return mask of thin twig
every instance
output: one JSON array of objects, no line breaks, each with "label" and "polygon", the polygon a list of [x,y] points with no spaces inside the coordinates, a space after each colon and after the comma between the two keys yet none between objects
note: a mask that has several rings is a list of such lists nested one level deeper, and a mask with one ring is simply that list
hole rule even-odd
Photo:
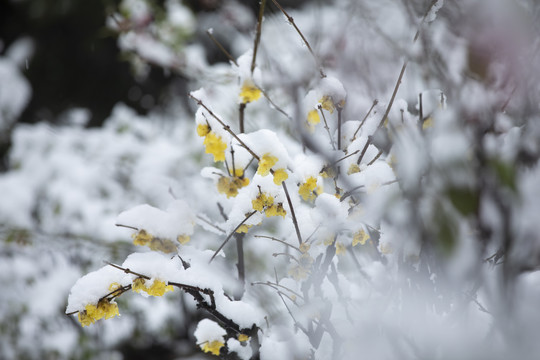
[{"label": "thin twig", "polygon": [[381,151],[380,149],[378,153],[367,165],[369,166],[373,164],[376,160],[380,158],[380,157],[383,153],[382,149]]},{"label": "thin twig", "polygon": [[144,279],[148,280],[152,279],[151,278],[147,276],[133,271],[128,268],[124,268],[118,265],[105,261],[106,264],[113,267],[123,271],[124,272],[128,274],[132,274]]},{"label": "thin twig", "polygon": [[240,103],[239,106],[239,131],[240,133],[244,133],[244,117],[245,109],[247,104],[245,103]]},{"label": "thin twig", "polygon": [[214,224],[211,223],[211,222],[200,215],[198,215],[200,214],[196,215],[197,219],[198,219],[202,221],[206,224],[210,226],[223,233],[227,232],[226,231],[218,226]]},{"label": "thin twig", "polygon": [[334,144],[334,141],[332,136],[325,116],[321,105],[319,103],[318,108],[318,109],[323,119],[324,125],[325,125],[324,127],[326,130],[328,134],[332,148],[334,149],[332,150],[336,150],[336,148]]},{"label": "thin twig", "polygon": [[309,43],[294,21],[294,20],[277,1],[278,0],[272,0],[272,1],[280,10],[285,16],[286,17],[288,22],[292,25],[299,35],[313,57],[318,68],[319,68],[319,72],[321,76],[321,78],[325,78],[326,76],[322,66],[319,62],[318,59]]},{"label": "thin twig", "polygon": [[221,45],[218,40],[214,37],[212,32],[209,28],[206,32],[210,38],[215,44],[224,54],[232,63],[238,67],[238,64],[228,51]]},{"label": "thin twig", "polygon": [[373,102],[373,103],[369,110],[366,114],[358,127],[353,135],[352,139],[351,137],[351,142],[355,139],[358,132],[362,127],[369,116],[374,108],[378,103],[378,101],[376,98]]},{"label": "thin twig", "polygon": [[337,149],[340,150],[341,150],[341,141],[342,115],[342,110],[343,110],[341,106],[337,106],[338,120],[338,132],[337,137],[338,135],[337,145]]},{"label": "thin twig", "polygon": [[295,291],[289,288],[278,283],[272,283],[268,281],[264,282],[256,281],[258,282],[252,282],[251,285],[266,285],[271,287],[277,290],[278,286],[280,288],[282,288],[290,292],[299,298],[303,300],[304,299],[302,295]]},{"label": "thin twig", "polygon": [[274,237],[262,235],[254,235],[255,238],[266,238],[279,242],[296,250],[300,252],[302,251],[297,247],[293,245],[289,244],[286,242],[282,240],[278,239]]},{"label": "thin twig", "polygon": [[122,224],[115,224],[115,226],[127,228],[132,229],[138,231],[139,229],[135,227]]},{"label": "thin twig", "polygon": [[[391,109],[398,91],[404,74],[406,68],[408,63],[406,59],[402,67],[395,86],[389,103],[383,116],[380,122],[377,127],[377,130],[381,128],[386,120]],[[358,158],[357,163],[359,166],[368,148],[372,141],[372,137],[368,137],[368,138],[359,158]]]},{"label": "thin twig", "polygon": [[285,193],[287,200],[291,213],[291,215],[295,229],[300,246],[303,243],[299,227],[292,202],[287,188],[285,180],[284,182],[283,180],[282,185],[283,189]]},{"label": "thin twig", "polygon": [[272,100],[266,92],[260,88],[259,89],[263,95],[272,106],[273,107],[278,111],[288,118],[289,120],[293,120],[291,116],[289,115],[282,109],[272,101]]},{"label": "thin twig", "polygon": [[257,211],[253,211],[247,215],[246,216],[242,221],[241,223],[237,225],[235,229],[231,232],[220,246],[215,252],[209,261],[210,264],[213,260],[222,249],[228,241],[236,232],[250,217],[254,215]]},{"label": "thin twig", "polygon": [[260,161],[260,157],[249,148],[236,134],[230,127],[229,125],[228,125],[216,115],[199,99],[195,97],[191,94],[189,94],[189,97],[196,101],[198,105],[203,107],[211,116],[221,124],[224,130],[225,130],[238,141],[240,145],[246,149],[251,155],[259,161]]},{"label": "thin twig", "polygon": [[262,29],[262,24],[263,18],[266,2],[266,0],[261,0],[260,5],[258,19],[256,34],[254,42],[254,47],[252,60],[251,67],[251,75],[254,72],[256,64],[256,59],[258,47],[259,46]]}]

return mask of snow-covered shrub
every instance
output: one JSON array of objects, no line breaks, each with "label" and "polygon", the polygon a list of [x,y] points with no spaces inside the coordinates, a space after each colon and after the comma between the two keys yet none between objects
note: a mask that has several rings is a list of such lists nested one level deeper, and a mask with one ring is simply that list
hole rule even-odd
[{"label": "snow-covered shrub", "polygon": [[[363,357],[377,359],[534,358],[539,350],[536,339],[540,243],[535,196],[540,185],[538,163],[540,148],[538,61],[537,23],[533,21],[535,3],[494,1],[488,9],[483,1],[334,1],[289,13],[274,0],[261,3],[277,13],[260,16],[254,35],[237,34],[229,65],[182,62],[180,72],[197,74],[192,80],[193,122],[167,134],[153,134],[151,125],[124,141],[120,135],[99,141],[98,150],[114,142],[112,151],[133,149],[122,141],[160,143],[127,156],[140,171],[122,177],[114,175],[120,166],[106,172],[90,171],[89,194],[102,184],[114,198],[115,209],[97,207],[93,214],[116,216],[107,228],[98,224],[104,238],[132,240],[137,250],[101,265],[93,263],[71,288],[66,311],[88,331],[104,323],[108,335],[117,325],[125,336],[137,325],[118,316],[131,308],[121,302],[155,303],[135,296],[175,299],[181,295],[202,318],[189,322],[173,312],[160,311],[159,323],[177,315],[189,328],[193,345],[207,354],[232,359],[355,359]],[[94,195],[76,202],[64,185],[65,192],[43,190],[45,199],[56,193],[60,211],[71,217],[57,228],[82,229],[96,216],[85,216]],[[166,38],[156,38],[156,45],[133,50],[158,57],[142,59],[172,69],[169,52],[175,50]],[[138,183],[140,196],[126,200],[122,189]],[[160,177],[165,170],[166,181],[153,188],[144,176]],[[48,216],[43,226],[55,224],[54,212],[37,212]],[[40,184],[55,177],[50,175],[41,181],[37,175],[28,180]],[[21,194],[22,203],[31,204],[32,197]],[[134,125],[126,120],[117,132]],[[125,179],[117,189],[111,179]]]}]

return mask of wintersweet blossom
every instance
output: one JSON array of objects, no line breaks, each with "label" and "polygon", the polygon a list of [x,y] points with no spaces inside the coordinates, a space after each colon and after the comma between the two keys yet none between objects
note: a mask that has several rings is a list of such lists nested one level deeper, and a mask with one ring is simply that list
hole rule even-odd
[{"label": "wintersweet blossom", "polygon": [[286,170],[284,169],[277,169],[276,171],[275,169],[273,176],[273,180],[276,185],[281,185],[283,181],[284,181],[288,178],[288,174]]},{"label": "wintersweet blossom", "polygon": [[359,244],[364,245],[370,238],[370,237],[364,230],[360,230],[353,235],[352,246],[355,246]]},{"label": "wintersweet blossom", "polygon": [[265,193],[260,193],[257,198],[252,200],[252,205],[254,210],[264,212],[267,217],[279,216],[286,217],[286,212],[283,207],[283,204],[281,203],[274,204],[274,199],[272,196]]},{"label": "wintersweet blossom", "polygon": [[199,124],[198,126],[197,124],[197,129],[196,129],[198,136],[203,137],[207,136],[208,134],[211,130],[210,126],[207,124]]},{"label": "wintersweet blossom", "polygon": [[347,173],[349,175],[360,172],[361,171],[359,166],[355,163],[354,163],[350,165],[348,170]]},{"label": "wintersweet blossom", "polygon": [[315,109],[311,110],[310,110],[307,115],[307,122],[311,125],[316,125],[321,122],[320,117],[318,111]]},{"label": "wintersweet blossom", "polygon": [[153,238],[154,237],[150,234],[145,231],[147,230],[142,229],[132,235],[134,245],[143,246],[144,246],[148,245]]},{"label": "wintersweet blossom", "polygon": [[229,198],[238,196],[238,190],[248,185],[249,185],[249,178],[243,178],[236,176],[232,177],[222,176],[218,181],[217,186],[218,192],[224,194]]},{"label": "wintersweet blossom", "polygon": [[96,321],[103,318],[107,319],[111,318],[115,316],[119,316],[119,312],[117,304],[108,300],[109,299],[104,298],[99,301],[97,305],[91,304],[87,304],[84,310],[80,311],[79,310],[78,319],[82,326],[88,326],[92,324]]},{"label": "wintersweet blossom", "polygon": [[205,146],[205,152],[214,156],[214,161],[225,161],[225,151],[227,148],[227,144],[223,141],[222,137],[218,135],[214,132],[210,131],[205,137],[203,143]]},{"label": "wintersweet blossom", "polygon": [[245,342],[249,340],[251,338],[247,335],[245,334],[239,334],[237,338],[239,342]]},{"label": "wintersweet blossom", "polygon": [[286,216],[286,212],[283,207],[283,205],[282,203],[278,203],[268,207],[265,210],[265,215],[268,217],[276,216],[280,216],[284,217]]},{"label": "wintersweet blossom", "polygon": [[307,278],[310,272],[311,267],[314,261],[314,259],[306,252],[299,258],[298,263],[289,269],[288,273],[294,280],[299,281],[303,280]]},{"label": "wintersweet blossom", "polygon": [[216,341],[206,342],[201,345],[201,349],[205,352],[218,356],[220,355],[220,350],[224,345],[224,343],[220,341],[214,340]]},{"label": "wintersweet blossom", "polygon": [[[167,239],[155,237],[147,232],[146,230],[142,229],[136,233],[132,235],[133,239],[133,243],[138,246],[148,246],[151,250],[164,252],[165,253],[171,253],[177,250],[176,246],[173,241]],[[180,244],[182,242],[179,240]],[[189,235],[188,240],[189,242]]]},{"label": "wintersweet blossom", "polygon": [[262,156],[259,162],[258,171],[257,169],[257,174],[264,176],[268,175],[272,167],[277,163],[278,159],[277,157],[270,155],[272,154],[267,153]]},{"label": "wintersweet blossom", "polygon": [[258,100],[261,96],[261,91],[258,87],[254,85],[253,81],[252,81],[248,79],[246,80],[245,80],[242,86],[240,94],[240,101],[245,104],[251,102]]},{"label": "wintersweet blossom", "polygon": [[260,193],[257,197],[256,199],[252,200],[252,205],[253,209],[262,212],[264,208],[269,207],[267,206],[272,206],[274,202],[274,198],[272,196],[265,193]]},{"label": "wintersweet blossom", "polygon": [[328,111],[332,114],[334,112],[335,108],[334,103],[332,99],[332,97],[326,95],[319,99],[320,106],[324,109]]},{"label": "wintersweet blossom", "polygon": [[340,255],[345,253],[346,252],[346,248],[344,244],[340,242],[337,242],[336,245],[336,255]]},{"label": "wintersweet blossom", "polygon": [[306,201],[312,201],[316,198],[319,193],[322,193],[322,188],[319,186],[317,186],[317,180],[314,176],[307,178],[305,182],[300,185],[298,191],[299,195]]},{"label": "wintersweet blossom", "polygon": [[161,296],[165,293],[169,291],[173,291],[174,287],[170,285],[166,285],[164,281],[158,280],[154,280],[151,286],[147,286],[145,279],[139,277],[134,280],[132,284],[132,290],[138,293],[142,291],[146,292],[148,295],[155,296]]},{"label": "wintersweet blossom", "polygon": [[177,237],[177,241],[181,244],[183,245],[188,243],[190,240],[190,236],[188,235],[180,235]]},{"label": "wintersweet blossom", "polygon": [[236,231],[236,233],[247,233],[250,227],[251,229],[252,225],[250,225],[242,224]]}]

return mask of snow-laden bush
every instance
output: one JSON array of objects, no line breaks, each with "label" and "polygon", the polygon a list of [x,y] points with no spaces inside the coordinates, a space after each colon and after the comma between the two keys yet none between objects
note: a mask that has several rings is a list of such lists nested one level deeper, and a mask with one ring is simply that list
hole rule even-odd
[{"label": "snow-laden bush", "polygon": [[[169,52],[152,52],[159,59],[144,57],[153,48],[125,48],[158,65],[183,74],[197,74],[191,78],[194,122],[166,135],[150,136],[152,127],[137,133],[136,139],[167,139],[167,145],[140,151],[128,158],[153,174],[167,170],[167,186],[148,187],[144,170],[124,177],[123,185],[114,189],[116,165],[107,172],[90,171],[91,180],[85,186],[92,195],[102,183],[114,199],[115,209],[96,207],[94,214],[116,214],[108,228],[98,225],[103,237],[132,239],[138,251],[111,259],[101,267],[95,264],[71,287],[66,312],[81,323],[83,333],[105,322],[108,335],[117,324],[123,335],[138,325],[117,316],[130,308],[122,301],[135,301],[152,314],[153,298],[137,300],[129,294],[176,299],[178,292],[201,317],[194,327],[182,313],[160,311],[159,323],[176,316],[190,328],[192,342],[203,352],[224,358],[353,359],[364,357],[378,359],[533,358],[540,351],[536,340],[540,245],[536,193],[540,186],[538,162],[540,141],[537,25],[533,17],[539,7],[533,2],[509,3],[494,0],[489,7],[482,1],[339,1],[290,12],[272,0],[261,3],[276,13],[260,15],[254,35],[236,34],[230,64],[209,66],[202,62],[167,62]],[[97,216],[86,216],[93,195],[74,206],[67,185],[64,192],[43,190],[45,200],[57,193],[58,209],[74,216],[58,228],[81,229]],[[138,194],[149,194],[139,204],[125,200],[124,184],[141,183]],[[119,135],[109,140],[100,137],[98,148],[126,149]],[[166,38],[154,37],[164,49],[174,50]],[[55,223],[50,207],[45,219],[44,227]],[[29,204],[33,198],[18,196]],[[176,169],[161,165],[177,163]],[[40,183],[37,173],[30,181]]]}]

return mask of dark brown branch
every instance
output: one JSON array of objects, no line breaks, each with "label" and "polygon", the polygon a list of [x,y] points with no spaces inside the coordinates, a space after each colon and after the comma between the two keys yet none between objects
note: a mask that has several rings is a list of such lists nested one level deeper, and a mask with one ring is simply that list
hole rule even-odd
[{"label": "dark brown branch", "polygon": [[251,73],[253,74],[256,64],[256,57],[262,31],[262,24],[263,18],[266,2],[266,0],[261,0],[260,5],[257,25],[256,36],[255,35],[253,54],[251,66]]}]

